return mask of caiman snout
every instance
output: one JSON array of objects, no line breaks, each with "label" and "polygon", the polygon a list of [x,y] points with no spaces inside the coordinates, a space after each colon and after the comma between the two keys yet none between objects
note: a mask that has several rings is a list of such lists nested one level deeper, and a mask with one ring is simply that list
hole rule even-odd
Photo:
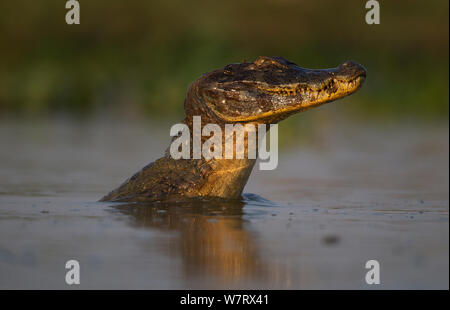
[{"label": "caiman snout", "polygon": [[254,121],[267,123],[269,122],[276,123],[293,114],[342,98],[355,92],[360,88],[366,77],[366,71],[364,67],[354,61],[347,61],[336,67],[327,69],[311,69],[303,68],[292,62],[282,57],[259,57],[256,61],[248,63],[239,63],[227,65],[225,68],[216,70],[206,74],[194,83],[189,92],[188,97],[196,98],[196,100],[188,100],[187,104],[196,102],[194,109],[198,114],[198,107],[206,107],[209,114],[215,115],[219,120],[229,122],[249,122]]},{"label": "caiman snout", "polygon": [[353,79],[359,77],[360,77],[365,80],[366,75],[366,71],[364,67],[358,63],[353,61],[347,61],[342,64],[336,68],[336,73],[335,71],[336,78],[349,79]]}]

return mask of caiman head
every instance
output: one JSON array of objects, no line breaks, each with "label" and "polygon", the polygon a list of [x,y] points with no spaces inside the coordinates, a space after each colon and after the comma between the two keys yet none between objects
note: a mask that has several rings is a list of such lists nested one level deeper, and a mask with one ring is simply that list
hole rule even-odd
[{"label": "caiman head", "polygon": [[353,93],[360,88],[366,76],[366,71],[360,64],[350,61],[344,63],[335,68],[314,70],[303,68],[292,62],[282,57],[260,57],[253,62],[229,64],[223,68],[205,74],[191,85],[185,103],[186,116],[202,115],[212,122],[225,123],[246,122],[273,124],[278,122],[293,114],[333,101]]}]

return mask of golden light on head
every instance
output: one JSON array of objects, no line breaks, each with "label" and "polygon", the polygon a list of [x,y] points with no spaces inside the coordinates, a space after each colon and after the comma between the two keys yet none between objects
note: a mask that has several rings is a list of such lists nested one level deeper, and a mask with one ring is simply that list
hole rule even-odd
[{"label": "golden light on head", "polygon": [[325,103],[333,101],[353,93],[361,87],[366,75],[365,69],[357,63],[348,61],[335,68],[314,70],[303,68],[281,57],[260,57],[253,63],[233,64],[207,74],[196,83],[196,96],[200,102],[222,120],[229,122],[265,122],[270,121],[277,122],[291,115]]}]

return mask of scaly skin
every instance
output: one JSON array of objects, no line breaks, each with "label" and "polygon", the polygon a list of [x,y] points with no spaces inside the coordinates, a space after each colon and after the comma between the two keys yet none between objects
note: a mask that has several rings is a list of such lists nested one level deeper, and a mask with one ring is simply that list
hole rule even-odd
[{"label": "scaly skin", "polygon": [[[217,70],[207,73],[191,84],[184,103],[186,116],[183,122],[189,126],[192,135],[193,116],[201,116],[202,125],[210,123],[218,124],[225,133],[224,125],[228,123],[254,124],[275,124],[291,115],[349,95],[359,89],[365,79],[366,71],[361,65],[348,61],[336,68],[316,70],[304,69],[282,57],[259,57],[255,62],[231,64]],[[239,199],[255,163],[255,159],[173,159],[167,149],[165,156],[148,165],[138,172],[116,189],[101,199],[101,201],[135,202],[146,201],[180,200],[195,197],[216,197],[230,199]],[[209,137],[200,137],[204,141]]]}]

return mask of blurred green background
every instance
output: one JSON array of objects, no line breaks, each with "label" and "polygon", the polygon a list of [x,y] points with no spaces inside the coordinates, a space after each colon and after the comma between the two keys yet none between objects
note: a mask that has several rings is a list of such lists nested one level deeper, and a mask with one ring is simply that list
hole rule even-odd
[{"label": "blurred green background", "polygon": [[125,1],[79,0],[81,9],[81,25],[69,25],[65,23],[65,0],[48,0],[38,1],[19,0],[0,2],[0,30],[2,41],[0,51],[0,117],[50,117],[64,115],[86,118],[101,115],[117,115],[123,117],[153,117],[179,120],[183,114],[183,101],[188,85],[203,73],[223,66],[229,63],[254,60],[258,55],[283,56],[304,67],[315,68],[334,67],[348,59],[358,61],[368,69],[368,79],[359,93],[348,98],[346,103],[327,111],[358,119],[393,120],[401,119],[431,121],[448,120],[449,80],[449,4],[448,0],[418,1],[381,1],[381,25],[369,25],[365,23],[365,0],[342,1],[246,0],[209,1],[168,0],[160,1],[136,0]]}]

